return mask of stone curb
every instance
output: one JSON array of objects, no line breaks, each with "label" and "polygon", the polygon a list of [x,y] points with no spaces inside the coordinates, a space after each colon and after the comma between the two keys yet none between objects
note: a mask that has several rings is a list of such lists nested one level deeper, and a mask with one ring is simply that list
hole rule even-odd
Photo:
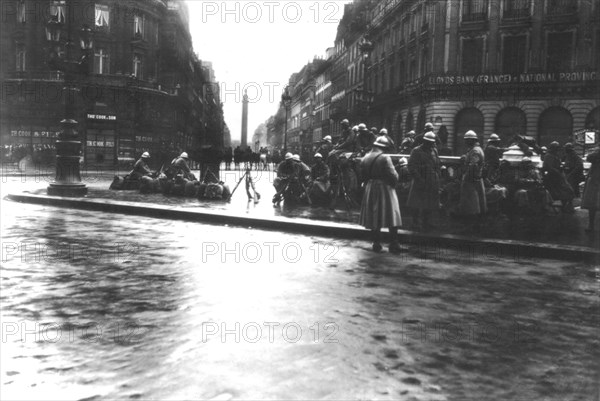
[{"label": "stone curb", "polygon": [[[176,207],[160,207],[140,203],[99,199],[60,197],[22,193],[20,194],[8,194],[7,198],[14,201],[60,207],[144,216],[158,218],[191,221],[213,224],[227,224],[233,226],[264,229],[345,239],[370,240],[370,232],[359,225],[295,218],[290,218],[273,216],[268,219],[232,214],[221,211],[204,210],[187,210]],[[450,234],[431,234],[402,230],[398,230],[401,242],[414,245],[423,245],[436,248],[449,248],[465,252],[472,257],[509,257],[517,260],[525,257],[538,258],[564,259],[592,263],[600,263],[600,249],[578,246],[499,239],[479,238]]]}]

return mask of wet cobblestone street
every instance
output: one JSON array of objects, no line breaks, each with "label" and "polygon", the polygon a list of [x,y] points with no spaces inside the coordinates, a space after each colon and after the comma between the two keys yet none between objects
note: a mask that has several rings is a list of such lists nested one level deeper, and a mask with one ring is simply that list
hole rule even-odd
[{"label": "wet cobblestone street", "polygon": [[374,399],[443,400],[589,400],[598,398],[599,323],[599,267],[561,261],[460,253],[452,250],[410,246],[402,255],[372,253],[367,242],[337,240],[250,229],[19,204],[2,199],[2,265],[0,279],[2,334],[0,387],[3,399]]}]

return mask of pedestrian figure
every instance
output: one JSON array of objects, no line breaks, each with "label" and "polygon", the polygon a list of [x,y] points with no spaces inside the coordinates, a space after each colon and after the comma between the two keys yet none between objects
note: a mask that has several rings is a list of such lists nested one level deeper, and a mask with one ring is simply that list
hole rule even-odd
[{"label": "pedestrian figure", "polygon": [[321,154],[324,160],[325,161],[329,160],[328,159],[329,154],[333,148],[332,144],[332,140],[331,136],[327,135],[322,140],[318,149],[317,148],[317,153]]},{"label": "pedestrian figure", "polygon": [[415,133],[416,132],[412,130],[407,133],[406,138],[404,138],[400,145],[399,153],[404,154],[410,154],[410,153],[415,146],[414,147],[415,138],[414,140]]},{"label": "pedestrian figure", "polygon": [[362,201],[359,224],[372,231],[373,243],[372,249],[377,252],[382,250],[380,228],[388,228],[390,235],[389,252],[397,252],[401,251],[398,241],[398,227],[402,224],[399,204],[395,188],[398,182],[398,175],[389,156],[385,154],[390,145],[385,137],[380,137],[375,142],[371,151],[361,160],[361,175],[367,183]]},{"label": "pedestrian figure", "polygon": [[541,177],[534,164],[529,157],[523,157],[518,169],[515,172],[515,178],[511,186],[514,192],[514,201],[519,212],[530,213],[536,214],[546,212],[551,209],[552,199],[548,191],[544,188]]},{"label": "pedestrian figure", "polygon": [[434,127],[432,123],[429,122],[425,124],[423,133],[416,136],[414,140],[414,144],[413,145],[414,147],[419,146],[423,143],[424,139],[424,136],[428,133],[430,133],[434,135],[436,139],[435,140],[436,147],[439,149],[441,148],[442,144],[440,140],[434,132]]},{"label": "pedestrian figure", "polygon": [[[257,204],[261,197],[260,193],[256,192],[255,184],[252,178],[251,173],[251,168],[247,166],[245,176],[246,174],[246,179],[245,183],[247,195],[249,201],[253,199],[254,199],[255,204],[256,202]],[[249,190],[252,189],[252,192]]]},{"label": "pedestrian figure", "polygon": [[499,178],[499,173],[500,161],[506,149],[500,147],[500,139],[497,134],[493,133],[488,140],[488,142],[484,151],[484,156],[485,160],[483,172],[483,176],[489,180],[491,184],[496,184]]},{"label": "pedestrian figure", "polygon": [[358,127],[357,140],[357,149],[360,155],[363,156],[372,149],[373,144],[376,139],[376,135],[369,131],[364,123],[360,123]]},{"label": "pedestrian figure", "polygon": [[593,151],[593,152],[588,155],[586,160],[591,163],[591,168],[590,168],[583,192],[581,208],[588,210],[588,226],[585,231],[589,233],[594,233],[596,212],[600,209],[600,146]]},{"label": "pedestrian figure", "polygon": [[573,190],[567,181],[563,172],[559,155],[560,150],[560,146],[558,142],[554,141],[548,146],[548,152],[545,156],[542,169],[544,174],[543,179],[545,187],[548,189],[551,195],[554,200],[560,200],[562,204],[562,211],[565,213],[573,213],[574,211],[573,204],[574,194]]},{"label": "pedestrian figure", "polygon": [[145,176],[150,176],[154,173],[147,164],[150,158],[150,154],[148,152],[144,152],[139,160],[135,164],[133,170],[130,172],[129,177],[132,180],[139,180]]},{"label": "pedestrian figure", "polygon": [[[390,145],[390,152],[395,153],[396,151],[396,146],[392,138],[388,135],[388,131],[386,128],[382,128],[379,132],[378,134],[375,134],[376,138],[383,136],[384,137],[389,141]],[[375,129],[376,131],[376,128],[372,128],[371,130]]]},{"label": "pedestrian figure", "polygon": [[485,160],[484,153],[479,144],[477,135],[474,131],[470,130],[465,133],[464,139],[468,149],[466,154],[462,156],[464,169],[461,182],[460,193],[459,212],[461,215],[473,217],[480,217],[487,212],[485,189],[482,174],[483,165]]},{"label": "pedestrian figure", "polygon": [[231,147],[226,147],[228,148],[225,148],[224,158],[225,164],[225,168],[226,170],[230,170],[233,157],[233,151]]},{"label": "pedestrian figure", "polygon": [[182,178],[192,181],[196,181],[196,178],[192,172],[188,164],[188,156],[187,152],[182,152],[180,156],[176,158],[172,161],[171,165],[179,175],[180,174],[184,177]]},{"label": "pedestrian figure", "polygon": [[[441,169],[438,153],[435,147],[435,134],[429,132],[423,138],[423,143],[412,150],[408,163],[408,169],[412,180],[408,197],[407,205],[414,210],[413,219],[413,228],[430,228],[431,224],[430,220],[431,212],[439,210],[440,200],[439,194]],[[421,217],[422,225],[418,222]]]},{"label": "pedestrian figure", "polygon": [[310,198],[314,201],[320,203],[325,203],[329,200],[330,186],[329,178],[330,170],[326,163],[324,162],[323,157],[319,152],[314,155],[315,163],[311,169],[311,179],[312,183],[309,187]]},{"label": "pedestrian figure", "polygon": [[565,152],[565,156],[563,160],[564,166],[564,170],[566,177],[567,181],[571,186],[574,192],[575,199],[580,197],[580,190],[579,186],[581,182],[586,181],[583,173],[584,169],[583,160],[575,151],[574,147],[572,143],[568,143],[564,145]]}]

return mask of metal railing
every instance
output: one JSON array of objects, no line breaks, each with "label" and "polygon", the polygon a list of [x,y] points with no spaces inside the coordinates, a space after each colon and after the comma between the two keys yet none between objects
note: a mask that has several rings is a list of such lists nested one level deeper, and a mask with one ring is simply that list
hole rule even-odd
[{"label": "metal railing", "polygon": [[64,73],[60,71],[49,71],[11,71],[6,74],[8,79],[33,80],[58,81],[64,80]]}]

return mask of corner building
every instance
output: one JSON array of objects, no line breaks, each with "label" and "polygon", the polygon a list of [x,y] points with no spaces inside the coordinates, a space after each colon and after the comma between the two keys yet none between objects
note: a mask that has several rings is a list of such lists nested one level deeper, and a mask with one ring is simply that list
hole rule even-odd
[{"label": "corner building", "polygon": [[375,94],[370,116],[372,123],[390,128],[399,141],[409,130],[422,131],[425,122],[433,122],[437,132],[447,133],[446,153],[459,155],[464,152],[463,134],[472,128],[484,142],[494,132],[500,136],[504,145],[517,133],[533,136],[542,146],[556,140],[562,144],[572,140],[574,131],[600,130],[600,102],[599,98],[600,40],[599,0],[383,0],[372,4],[369,10],[369,37],[374,45],[370,67],[366,73],[368,89]]},{"label": "corner building", "polygon": [[2,86],[0,134],[4,162],[14,162],[15,148],[35,157],[38,150],[52,147],[60,130],[59,122],[64,118],[64,73],[59,68],[60,61],[65,59],[69,24],[72,32],[72,59],[81,60],[85,54],[79,45],[82,28],[91,28],[92,49],[88,50],[88,61],[81,65],[75,77],[75,85],[78,89],[74,107],[82,148],[83,161],[88,168],[128,167],[143,151],[150,151],[154,165],[170,161],[173,155],[184,150],[190,152],[192,157],[204,146],[222,146],[222,109],[218,95],[218,85],[211,81],[213,73],[209,63],[204,65],[193,52],[187,4],[180,0],[6,0],[1,3],[1,44],[0,77]]}]

